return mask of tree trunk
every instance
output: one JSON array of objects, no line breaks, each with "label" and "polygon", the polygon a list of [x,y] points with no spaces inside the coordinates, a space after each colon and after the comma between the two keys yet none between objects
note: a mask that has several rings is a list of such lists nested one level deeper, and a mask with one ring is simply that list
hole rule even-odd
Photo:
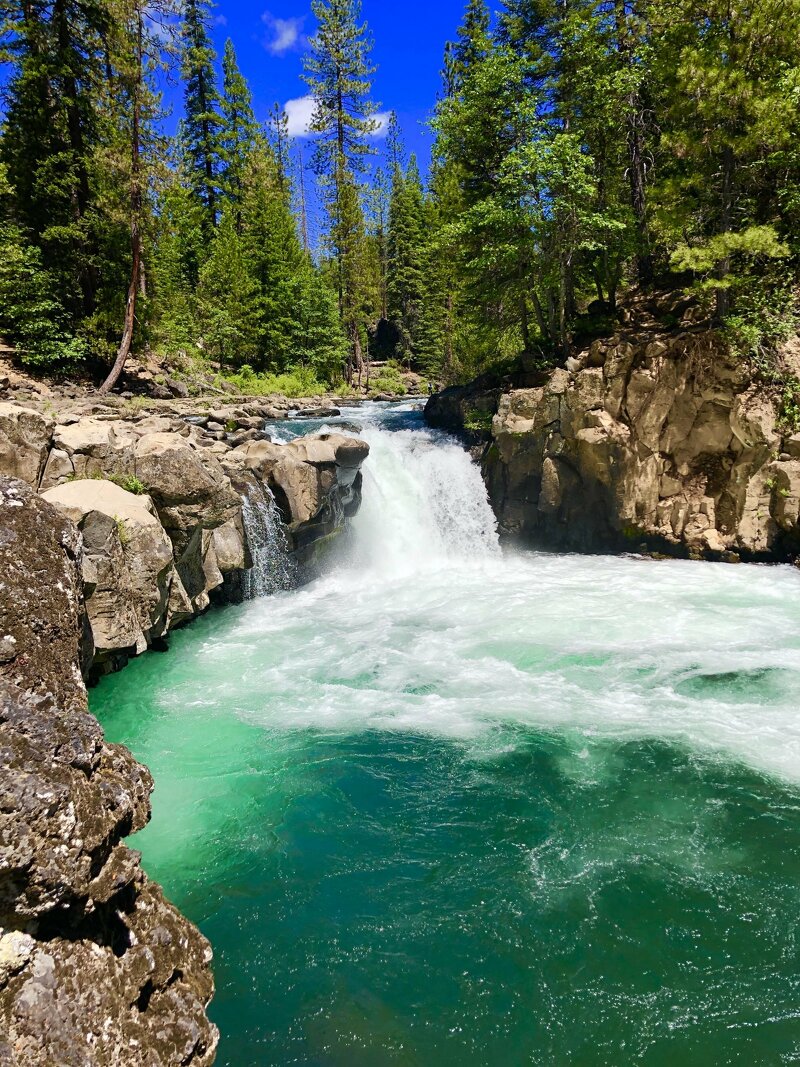
[{"label": "tree trunk", "polygon": [[143,17],[141,7],[136,8],[136,65],[132,90],[131,161],[130,203],[131,215],[131,273],[126,305],[122,337],[111,372],[100,388],[100,394],[107,394],[118,382],[130,353],[135,326],[136,300],[143,277],[142,267],[141,222],[142,198],[140,129],[141,121],[141,98],[143,75]]}]

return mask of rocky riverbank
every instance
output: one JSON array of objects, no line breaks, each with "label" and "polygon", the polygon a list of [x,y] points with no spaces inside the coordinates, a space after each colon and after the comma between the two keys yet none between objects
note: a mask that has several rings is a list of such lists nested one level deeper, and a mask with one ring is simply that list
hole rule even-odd
[{"label": "rocky riverbank", "polygon": [[226,599],[253,562],[243,517],[244,497],[272,493],[286,525],[290,546],[304,566],[313,570],[315,558],[343,528],[345,518],[359,508],[361,483],[360,469],[369,447],[359,439],[328,433],[286,445],[275,445],[263,431],[265,419],[276,417],[272,406],[231,407],[204,413],[195,406],[140,411],[113,404],[77,405],[52,413],[11,403],[0,403],[0,473],[25,481],[73,521],[83,536],[82,569],[88,617],[93,639],[92,670],[95,675],[123,666],[128,658],[162,642],[168,632],[206,610],[213,599]]},{"label": "rocky riverbank", "polygon": [[204,1013],[213,992],[210,946],[147,879],[125,838],[148,823],[152,778],[125,749],[108,745],[87,707],[85,680],[124,666],[130,657],[162,644],[171,630],[234,594],[253,561],[244,516],[245,500],[271,494],[285,524],[287,543],[302,567],[311,568],[360,504],[361,472],[369,447],[357,438],[322,433],[287,445],[274,444],[263,431],[264,421],[290,409],[254,404],[207,410],[196,402],[141,406],[81,400],[61,405],[0,403],[0,960],[0,1062],[18,1067],[107,1065],[145,1067],[212,1064],[218,1035]]},{"label": "rocky riverbank", "polygon": [[[786,561],[800,553],[800,436],[780,425],[776,391],[757,381],[746,361],[735,355],[719,332],[689,322],[667,329],[655,321],[635,321],[610,338],[596,341],[561,368],[521,387],[516,380],[451,389],[431,399],[425,414],[430,424],[466,434],[477,443],[485,479],[503,533],[529,544],[576,551],[651,551],[713,559]],[[798,359],[791,345],[782,358]]]}]

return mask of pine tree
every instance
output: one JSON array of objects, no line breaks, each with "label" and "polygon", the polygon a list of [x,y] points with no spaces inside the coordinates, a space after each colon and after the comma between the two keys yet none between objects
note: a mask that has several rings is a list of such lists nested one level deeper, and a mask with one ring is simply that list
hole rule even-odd
[{"label": "pine tree", "polygon": [[330,225],[329,242],[337,264],[340,313],[351,347],[346,373],[349,382],[357,372],[360,381],[364,370],[363,341],[367,295],[364,290],[365,225],[356,175],[364,171],[365,157],[372,152],[367,139],[378,129],[374,116],[376,107],[370,98],[372,68],[369,64],[370,43],[366,26],[359,24],[360,0],[313,0],[312,9],[320,23],[306,61],[306,80],[317,102],[311,128],[317,135],[313,166],[324,182]]},{"label": "pine tree", "polygon": [[[155,79],[166,63],[165,51],[169,44],[162,31],[172,13],[168,0],[107,0],[110,16],[106,70],[106,99],[103,111],[107,117],[104,160],[109,171],[107,181],[111,191],[104,196],[107,215],[123,220],[128,235],[126,298],[118,313],[123,325],[115,330],[118,341],[113,366],[100,391],[107,392],[117,383],[132,349],[137,322],[143,327],[143,316],[137,316],[137,307],[141,308],[146,297],[145,236],[150,208],[148,194],[154,168],[163,163],[164,143],[156,128],[161,115]],[[112,295],[109,306],[121,305],[122,283]]]},{"label": "pine tree", "polygon": [[222,121],[219,138],[219,151],[224,170],[222,183],[227,201],[237,205],[241,198],[244,172],[247,164],[248,155],[258,130],[252,104],[252,93],[245,79],[240,72],[233,43],[229,38],[226,42],[223,58],[223,85],[220,105]]},{"label": "pine tree", "polygon": [[151,273],[157,340],[169,348],[189,348],[198,341],[194,300],[202,264],[208,254],[204,233],[204,209],[196,198],[179,161],[175,167],[167,172],[158,193],[155,212],[153,265]]},{"label": "pine tree", "polygon": [[292,364],[297,338],[296,311],[306,261],[299,242],[295,220],[291,210],[290,191],[284,188],[279,163],[270,145],[263,136],[259,136],[253,146],[244,180],[242,204],[242,242],[252,275],[258,286],[260,370],[282,371]]},{"label": "pine tree", "polygon": [[397,170],[393,184],[390,209],[388,305],[390,318],[396,327],[399,339],[397,357],[410,366],[414,360],[417,331],[421,313],[421,303],[424,295],[423,266],[423,243],[424,211],[423,192],[416,158],[412,155],[405,175]]},{"label": "pine tree", "polygon": [[[683,0],[680,21],[654,5],[650,14],[659,48],[654,62],[666,87],[663,143],[675,163],[666,170],[657,193],[661,215],[670,227],[665,239],[676,249],[673,266],[694,269],[707,279],[715,294],[717,314],[722,319],[732,310],[738,272],[744,281],[759,262],[781,254],[774,223],[780,218],[781,209],[774,182],[784,184],[790,172],[797,173],[798,112],[793,94],[800,75],[799,0],[760,0],[754,3],[714,0],[701,6],[696,0]],[[782,175],[771,170],[770,159],[781,160]]]},{"label": "pine tree", "polygon": [[289,122],[287,113],[280,104],[276,103],[273,107],[268,120],[268,128],[270,141],[278,168],[279,181],[282,190],[286,195],[291,189],[291,164]]},{"label": "pine tree", "polygon": [[94,157],[100,143],[97,101],[102,81],[102,42],[108,31],[108,12],[102,0],[32,0],[12,6],[5,19],[6,43],[15,64],[4,94],[5,118],[2,155],[14,193],[16,215],[41,252],[43,264],[57,286],[57,301],[67,309],[73,325],[94,310],[98,283],[96,221],[91,187]]},{"label": "pine tree", "polygon": [[197,303],[206,352],[222,364],[235,367],[258,362],[261,327],[259,311],[259,286],[252,274],[243,240],[238,233],[233,209],[229,207],[225,209],[213,239],[210,255],[201,272],[197,294]]},{"label": "pine tree", "polygon": [[221,146],[221,131],[223,123],[219,113],[220,101],[214,68],[215,57],[208,29],[208,0],[184,0],[182,74],[185,82],[184,93],[185,115],[182,128],[182,138],[187,164],[187,171],[194,191],[205,210],[206,237],[210,237],[217,222],[224,164]]},{"label": "pine tree", "polygon": [[388,161],[390,178],[393,180],[395,174],[405,168],[405,147],[398,118],[396,111],[391,110],[387,128],[386,151],[386,157]]},{"label": "pine tree", "polygon": [[64,370],[85,356],[85,345],[70,335],[68,318],[63,307],[54,296],[53,279],[44,267],[40,249],[26,241],[21,229],[12,219],[14,192],[8,180],[6,164],[0,164],[0,330],[7,341],[16,346],[20,360],[28,365],[45,369]]}]

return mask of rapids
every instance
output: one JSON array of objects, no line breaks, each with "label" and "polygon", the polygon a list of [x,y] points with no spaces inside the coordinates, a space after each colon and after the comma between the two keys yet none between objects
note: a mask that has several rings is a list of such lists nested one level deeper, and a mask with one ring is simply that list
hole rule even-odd
[{"label": "rapids", "polygon": [[219,1062],[236,1067],[289,1064],[322,1065],[672,1064],[774,1064],[800,1060],[800,985],[796,954],[800,901],[800,574],[794,569],[502,552],[479,472],[455,441],[423,429],[409,406],[353,412],[371,446],[362,507],[336,567],[316,583],[213,614],[175,637],[168,656],[146,656],[96,690],[92,703],[112,740],[126,742],[157,778],[153,824],[136,840],[149,871],[215,944],[218,994],[212,1013],[224,1031]]}]

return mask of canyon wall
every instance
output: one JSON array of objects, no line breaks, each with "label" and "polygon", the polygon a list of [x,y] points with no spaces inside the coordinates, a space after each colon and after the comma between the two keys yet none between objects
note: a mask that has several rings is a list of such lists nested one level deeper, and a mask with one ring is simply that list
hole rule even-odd
[{"label": "canyon wall", "polygon": [[775,393],[755,380],[747,362],[736,356],[719,333],[706,328],[662,329],[652,323],[646,328],[624,330],[607,340],[598,340],[564,367],[542,377],[541,383],[525,388],[478,384],[434,397],[426,410],[429,424],[455,430],[482,423],[491,428],[482,438],[481,460],[488,490],[503,532],[533,545],[580,551],[660,551],[706,558],[785,560],[800,552],[800,436],[779,425]]}]

